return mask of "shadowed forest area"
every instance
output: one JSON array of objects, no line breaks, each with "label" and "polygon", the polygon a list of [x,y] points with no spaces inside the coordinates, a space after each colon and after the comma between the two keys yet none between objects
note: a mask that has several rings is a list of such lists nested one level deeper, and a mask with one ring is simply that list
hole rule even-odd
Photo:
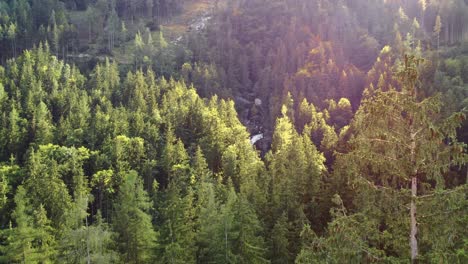
[{"label": "shadowed forest area", "polygon": [[468,263],[468,119],[468,0],[0,0],[0,263],[335,263]]}]

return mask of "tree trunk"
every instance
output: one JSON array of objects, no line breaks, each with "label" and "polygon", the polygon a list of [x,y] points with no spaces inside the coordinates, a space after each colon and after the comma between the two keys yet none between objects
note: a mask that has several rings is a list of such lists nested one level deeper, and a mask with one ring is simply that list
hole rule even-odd
[{"label": "tree trunk", "polygon": [[411,178],[411,194],[410,217],[411,224],[410,237],[411,259],[411,263],[415,263],[418,255],[418,250],[417,231],[416,208],[417,186],[417,175],[418,171],[416,167],[416,135],[414,132],[413,124],[414,120],[411,120],[411,146],[410,150],[411,158],[411,162],[415,168],[413,174]]},{"label": "tree trunk", "polygon": [[416,211],[416,207],[417,185],[417,177],[413,175],[411,182],[411,205],[410,209],[411,225],[410,239],[411,253],[411,263],[415,263],[416,260],[418,255],[418,242],[416,237],[417,235],[417,230]]},{"label": "tree trunk", "polygon": [[450,26],[448,22],[448,19],[447,21],[447,25],[445,26],[444,35],[445,35],[444,39],[446,46],[449,44],[450,44],[449,33],[449,26]]},{"label": "tree trunk", "polygon": [[99,187],[98,195],[99,199],[99,208],[101,211],[102,212],[103,210],[103,206],[102,208],[103,202],[103,198],[102,189],[103,188]]},{"label": "tree trunk", "polygon": [[454,23],[451,23],[450,26],[450,43],[451,45],[454,44],[455,40],[454,35]]},{"label": "tree trunk", "polygon": [[90,256],[89,235],[89,231],[88,220],[86,216],[85,219],[85,220],[87,232],[87,239],[86,243],[87,259],[87,264],[90,264],[91,263]]}]

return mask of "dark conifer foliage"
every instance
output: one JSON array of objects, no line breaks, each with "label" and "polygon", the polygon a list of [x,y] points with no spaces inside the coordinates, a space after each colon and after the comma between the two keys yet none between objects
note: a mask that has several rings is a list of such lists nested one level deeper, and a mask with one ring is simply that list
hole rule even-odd
[{"label": "dark conifer foliage", "polygon": [[468,77],[468,6],[466,1],[310,0],[0,0],[0,263],[410,263],[464,263],[468,261],[467,137]]}]

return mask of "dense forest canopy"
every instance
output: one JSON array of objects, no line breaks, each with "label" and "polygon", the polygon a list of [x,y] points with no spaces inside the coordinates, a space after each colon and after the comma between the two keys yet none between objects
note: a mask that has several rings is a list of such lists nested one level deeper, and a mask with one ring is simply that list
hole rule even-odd
[{"label": "dense forest canopy", "polygon": [[468,0],[0,0],[0,263],[468,263],[468,173],[467,164],[468,122],[465,115],[468,110]]}]

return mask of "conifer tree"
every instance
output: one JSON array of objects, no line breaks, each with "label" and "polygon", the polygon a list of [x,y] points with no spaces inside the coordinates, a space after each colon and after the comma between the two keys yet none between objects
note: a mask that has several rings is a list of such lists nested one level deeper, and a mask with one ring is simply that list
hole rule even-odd
[{"label": "conifer tree", "polygon": [[162,209],[163,224],[161,227],[161,236],[160,241],[163,252],[161,258],[165,263],[191,263],[195,262],[195,252],[196,254],[194,227],[193,219],[194,215],[193,208],[193,195],[190,190],[185,196],[182,192],[176,181],[170,181],[165,193],[165,199]]},{"label": "conifer tree", "polygon": [[199,184],[197,207],[197,224],[196,244],[198,249],[197,256],[197,262],[202,263],[212,263],[210,262],[219,263],[225,261],[225,248],[224,225],[220,213],[219,206],[216,201],[214,185],[206,181]]},{"label": "conifer tree", "polygon": [[59,44],[60,40],[59,29],[56,20],[56,15],[55,10],[52,10],[49,21],[49,33],[51,34],[50,41],[52,44],[53,48],[55,51],[55,56],[58,57],[60,42]]},{"label": "conifer tree", "polygon": [[124,182],[121,184],[115,204],[115,213],[113,219],[113,227],[116,234],[116,239],[119,251],[122,255],[122,259],[128,263],[153,263],[154,259],[154,251],[156,243],[157,235],[153,227],[149,213],[151,206],[147,193],[144,191],[142,181],[139,175],[134,171],[130,171],[125,175]]},{"label": "conifer tree", "polygon": [[17,190],[15,197],[15,201],[16,207],[13,213],[13,217],[15,220],[15,227],[8,230],[7,246],[1,250],[5,253],[8,262],[35,263],[47,263],[53,261],[55,253],[55,241],[52,235],[53,230],[50,226],[44,208],[41,204],[38,209],[33,209],[27,196],[25,188],[21,185]]},{"label": "conifer tree", "polygon": [[0,169],[0,213],[6,204],[8,200],[7,199],[7,195],[9,192],[9,184],[7,176],[8,168],[6,168],[3,166],[1,166]]},{"label": "conifer tree", "polygon": [[265,258],[266,254],[266,249],[262,235],[262,226],[252,206],[246,198],[241,193],[237,199],[237,203],[235,209],[235,222],[236,228],[234,229],[238,235],[235,243],[236,247],[235,253],[236,253],[238,262],[243,263],[268,263],[268,260]]},{"label": "conifer tree", "polygon": [[[267,161],[270,177],[270,195],[269,199],[271,210],[271,219],[269,225],[274,229],[278,218],[284,216],[288,225],[287,234],[285,237],[272,237],[272,243],[278,243],[282,244],[286,241],[290,242],[285,248],[289,250],[289,254],[290,261],[299,251],[299,236],[304,224],[308,224],[313,219],[312,215],[307,216],[306,213],[316,210],[315,197],[318,197],[318,191],[320,187],[320,177],[324,168],[324,158],[322,154],[318,152],[307,134],[300,136],[295,130],[290,120],[286,114],[287,109],[284,105],[283,110],[283,117],[278,118],[272,144],[272,150],[267,156]],[[288,258],[288,255],[282,257]]]},{"label": "conifer tree", "polygon": [[283,213],[277,221],[274,226],[272,230],[271,244],[271,257],[272,263],[287,263],[291,262],[291,255],[288,248],[290,243],[288,240],[289,229],[288,231],[289,224],[288,224],[286,215]]},{"label": "conifer tree", "polygon": [[[456,113],[447,119],[440,119],[441,104],[439,95],[422,100],[418,98],[418,67],[420,60],[407,55],[401,70],[399,74],[402,86],[401,90],[377,91],[374,96],[365,99],[356,115],[354,122],[356,134],[351,143],[352,148],[351,152],[342,156],[338,162],[348,173],[378,189],[382,188],[402,192],[409,191],[410,209],[408,220],[410,224],[409,249],[412,262],[416,261],[421,254],[418,244],[418,221],[417,211],[418,196],[429,193],[432,189],[443,190],[445,183],[443,175],[452,166],[466,163],[466,157],[463,144],[458,142],[456,138],[456,130],[465,116],[460,113]],[[397,196],[391,195],[393,202],[402,203]]]},{"label": "conifer tree", "polygon": [[222,243],[223,261],[221,262],[228,263],[234,263],[238,262],[238,257],[236,253],[236,242],[238,238],[239,234],[238,225],[236,218],[235,208],[237,201],[237,197],[236,193],[232,187],[232,184],[228,183],[229,184],[225,187],[226,195],[226,200],[224,204],[220,206],[220,221],[219,223],[221,227],[222,237]]},{"label": "conifer tree", "polygon": [[8,151],[8,155],[13,155],[17,158],[20,158],[20,154],[24,151],[23,146],[26,142],[25,142],[27,134],[27,130],[26,126],[27,122],[24,118],[21,117],[16,106],[16,102],[12,100],[11,105],[11,110],[9,113],[7,124],[7,128],[6,141],[7,145],[5,146]]},{"label": "conifer tree", "polygon": [[107,23],[108,39],[108,51],[112,53],[113,47],[114,49],[116,39],[116,35],[118,32],[118,28],[120,24],[119,18],[115,9],[115,1],[111,1],[110,8],[111,9],[110,14],[108,17]]},{"label": "conifer tree", "polygon": [[54,131],[55,129],[54,124],[53,126],[51,115],[48,109],[46,104],[41,101],[37,106],[34,113],[31,126],[33,131],[32,132],[34,136],[34,143],[42,145],[48,144],[53,142]]},{"label": "conifer tree", "polygon": [[433,35],[436,37],[437,41],[437,50],[439,50],[440,44],[440,36],[442,25],[441,19],[440,15],[437,15],[433,31]]},{"label": "conifer tree", "polygon": [[161,258],[168,263],[181,263],[194,262],[196,250],[195,245],[194,220],[195,214],[193,206],[194,202],[193,184],[194,180],[191,179],[188,156],[183,145],[182,141],[175,139],[171,128],[169,128],[166,137],[166,145],[163,155],[163,168],[167,174],[167,187],[164,194],[164,201],[160,209],[162,215],[161,242],[162,254]]},{"label": "conifer tree", "polygon": [[95,222],[86,231],[89,236],[87,243],[91,263],[110,263],[119,261],[117,251],[116,253],[112,247],[114,243],[113,238],[114,233],[111,230],[111,229],[101,216],[100,210],[97,212]]},{"label": "conifer tree", "polygon": [[27,169],[28,177],[25,183],[25,188],[34,200],[31,201],[34,206],[38,206],[43,204],[51,221],[51,225],[55,228],[60,229],[68,227],[73,223],[73,225],[76,223],[74,218],[69,218],[70,214],[73,210],[73,205],[72,198],[62,177],[60,170],[63,165],[59,164],[52,156],[59,153],[58,146],[52,145],[39,146],[39,150],[31,152],[27,162]]}]

